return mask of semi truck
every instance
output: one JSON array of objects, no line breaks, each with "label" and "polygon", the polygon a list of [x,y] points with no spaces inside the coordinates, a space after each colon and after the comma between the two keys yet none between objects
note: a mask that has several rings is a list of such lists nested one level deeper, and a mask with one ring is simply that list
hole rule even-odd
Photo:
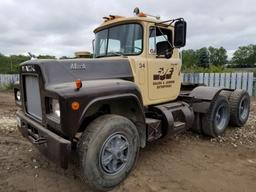
[{"label": "semi truck", "polygon": [[73,158],[76,157],[82,179],[98,190],[106,191],[111,189],[123,181],[133,169],[139,154],[140,149],[145,147],[149,143],[169,135],[181,133],[187,130],[191,130],[209,137],[216,137],[222,135],[229,125],[241,127],[245,124],[248,118],[250,109],[250,97],[246,91],[238,89],[228,89],[221,87],[210,87],[200,84],[187,84],[181,82],[181,74],[182,56],[180,50],[186,43],[187,22],[182,18],[161,21],[159,17],[152,16],[143,12],[136,8],[132,17],[126,17],[115,15],[104,17],[103,23],[94,30],[95,36],[93,43],[93,58],[59,59],[49,60],[35,59],[24,62],[20,66],[20,81],[14,90],[15,100],[18,107],[17,116],[17,125],[22,135],[32,142],[46,157],[63,168],[67,168]]}]

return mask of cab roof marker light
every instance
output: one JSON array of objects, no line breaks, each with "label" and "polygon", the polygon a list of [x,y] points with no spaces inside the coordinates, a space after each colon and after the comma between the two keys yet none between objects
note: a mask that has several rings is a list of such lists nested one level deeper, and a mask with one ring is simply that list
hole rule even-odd
[{"label": "cab roof marker light", "polygon": [[145,12],[140,12],[139,8],[137,7],[136,7],[133,12],[136,16],[141,17],[147,17],[148,16],[156,18],[158,20],[160,20],[160,16],[156,16],[149,14],[143,13]]},{"label": "cab roof marker light", "polygon": [[123,18],[125,18],[123,16],[115,15],[108,15],[110,16],[103,17],[104,21],[105,22],[116,19]]}]

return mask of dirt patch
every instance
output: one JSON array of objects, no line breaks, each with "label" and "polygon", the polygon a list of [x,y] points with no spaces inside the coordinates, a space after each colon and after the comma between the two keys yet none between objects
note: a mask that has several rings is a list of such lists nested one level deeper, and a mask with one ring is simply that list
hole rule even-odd
[{"label": "dirt patch", "polygon": [[[254,99],[252,103],[252,110],[249,121],[244,128],[239,129],[235,128],[231,128],[226,132],[224,136],[216,139],[210,139],[190,132],[174,137],[167,137],[154,143],[149,144],[145,149],[141,150],[140,157],[135,169],[128,178],[119,186],[114,189],[115,192],[120,191],[130,192],[139,191],[176,191],[180,192],[193,191],[234,191],[232,192],[250,191],[254,192],[256,188],[256,137],[255,139],[256,124],[255,120],[256,114],[256,103]],[[80,181],[77,168],[72,164],[68,170],[63,170],[45,159],[27,140],[22,138],[15,125],[15,113],[16,109],[13,99],[12,92],[0,92],[0,191],[8,192],[35,191],[42,192],[46,191],[50,192],[83,191],[92,191],[88,186]]]}]

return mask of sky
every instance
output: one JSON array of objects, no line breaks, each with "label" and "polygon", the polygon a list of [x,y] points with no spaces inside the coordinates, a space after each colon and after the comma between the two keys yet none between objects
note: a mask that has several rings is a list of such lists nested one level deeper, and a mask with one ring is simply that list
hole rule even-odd
[{"label": "sky", "polygon": [[149,14],[161,16],[161,20],[182,17],[187,21],[187,43],[185,49],[197,49],[206,46],[223,47],[228,50],[229,57],[240,46],[251,44],[256,44],[256,0],[216,0],[212,1],[202,0],[136,0],[109,0],[105,1],[95,0],[6,0],[0,0],[0,53],[7,55],[16,54],[23,54],[30,52],[36,55],[42,54],[55,55],[58,57],[65,56],[73,56],[75,51],[92,51],[92,40],[94,36],[93,30],[103,21],[102,17],[112,14],[127,16],[133,16],[133,9],[138,6],[141,11]]}]

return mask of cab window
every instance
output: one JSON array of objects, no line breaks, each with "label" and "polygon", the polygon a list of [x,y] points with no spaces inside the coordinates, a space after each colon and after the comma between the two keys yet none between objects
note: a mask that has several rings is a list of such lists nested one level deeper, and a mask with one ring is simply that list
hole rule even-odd
[{"label": "cab window", "polygon": [[149,53],[152,54],[157,54],[157,45],[164,44],[169,44],[168,41],[172,43],[172,32],[171,30],[157,27],[150,27],[149,32]]},{"label": "cab window", "polygon": [[141,53],[142,51],[142,47],[143,31],[142,26],[139,24],[124,24],[112,27],[100,31],[96,33],[95,46],[95,50],[94,57],[116,56],[125,55],[137,55]]}]

